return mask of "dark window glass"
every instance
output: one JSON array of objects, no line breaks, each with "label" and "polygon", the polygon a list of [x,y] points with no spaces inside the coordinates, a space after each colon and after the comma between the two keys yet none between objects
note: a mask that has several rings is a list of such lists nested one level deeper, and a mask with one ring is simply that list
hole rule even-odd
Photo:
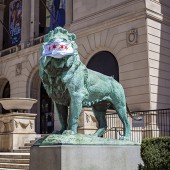
[{"label": "dark window glass", "polygon": [[48,94],[47,94],[45,89],[44,88],[42,82],[41,84],[41,88],[40,105],[40,130],[42,134],[47,134],[52,133],[52,132],[54,129],[54,117],[53,104],[51,98],[49,98]]},{"label": "dark window glass", "polygon": [[[9,82],[7,82],[4,88],[2,97],[5,98],[10,98],[10,86]],[[2,108],[2,113],[9,113],[9,111]]]},{"label": "dark window glass", "polygon": [[101,52],[96,53],[91,59],[87,65],[87,67],[95,71],[97,71],[101,73],[109,76],[113,76],[118,82],[119,80],[119,70],[117,61],[113,54],[112,54],[109,52],[105,51],[101,51]]}]

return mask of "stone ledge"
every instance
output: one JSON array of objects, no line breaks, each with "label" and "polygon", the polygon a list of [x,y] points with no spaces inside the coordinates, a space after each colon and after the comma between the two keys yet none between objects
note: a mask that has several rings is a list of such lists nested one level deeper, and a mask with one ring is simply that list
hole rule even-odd
[{"label": "stone ledge", "polygon": [[56,134],[52,134],[50,135],[40,139],[34,143],[34,146],[38,146],[55,145],[61,144],[64,145],[83,145],[111,145],[122,146],[126,146],[130,145],[132,146],[139,145],[139,143],[131,142],[133,141],[123,140],[118,140],[106,138],[103,138],[92,135],[78,134],[75,135],[65,134],[60,135]]}]

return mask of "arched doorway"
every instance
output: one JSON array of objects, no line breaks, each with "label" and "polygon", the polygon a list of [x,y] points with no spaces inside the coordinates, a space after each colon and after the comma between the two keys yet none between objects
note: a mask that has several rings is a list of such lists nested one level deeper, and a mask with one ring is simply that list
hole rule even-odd
[{"label": "arched doorway", "polygon": [[109,76],[113,76],[118,82],[119,80],[119,70],[118,63],[114,55],[111,53],[107,51],[102,51],[97,53],[90,59],[90,60],[87,65],[88,68],[101,73]]},{"label": "arched doorway", "polygon": [[31,110],[32,113],[36,113],[37,114],[36,119],[36,123],[35,125],[36,133],[40,133],[42,134],[46,133],[50,133],[53,131],[54,127],[54,114],[53,103],[51,99],[48,96],[45,89],[44,88],[42,83],[41,82],[39,75],[39,70],[37,70],[33,75],[32,79],[31,77],[30,93],[30,97],[38,100],[38,103],[33,105],[33,107]]},{"label": "arched doorway", "polygon": [[[9,81],[8,81],[5,86],[3,92],[2,98],[10,98],[10,86]],[[9,111],[4,109],[3,107],[2,109],[2,113],[9,113]]]}]

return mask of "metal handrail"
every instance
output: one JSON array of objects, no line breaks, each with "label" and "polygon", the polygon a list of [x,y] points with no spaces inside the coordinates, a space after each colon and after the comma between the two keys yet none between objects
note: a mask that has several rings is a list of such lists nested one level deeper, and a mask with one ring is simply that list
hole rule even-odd
[{"label": "metal handrail", "polygon": [[[129,121],[131,122],[131,138],[132,142],[134,140],[140,143],[142,140],[142,139],[148,137],[146,138],[165,136],[170,136],[170,110],[169,108],[167,109],[149,110],[139,111],[135,111],[131,113],[134,115],[139,115],[143,116],[142,121],[137,124],[137,122],[133,122],[133,120]],[[117,120],[119,120],[118,116],[114,116],[117,114],[106,114],[107,120],[112,120],[108,122],[110,123],[110,124],[108,129],[106,130],[105,135],[110,138],[110,137],[113,138],[117,139],[118,136],[121,136],[120,132],[123,132],[123,130],[121,126],[121,124],[117,123]]]}]

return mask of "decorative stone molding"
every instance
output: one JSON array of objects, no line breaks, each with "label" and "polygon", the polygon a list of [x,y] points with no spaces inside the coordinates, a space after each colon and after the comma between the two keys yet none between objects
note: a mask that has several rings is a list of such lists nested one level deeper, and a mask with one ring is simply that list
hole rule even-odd
[{"label": "decorative stone molding", "polygon": [[138,40],[138,30],[136,29],[132,29],[128,31],[126,35],[127,37],[127,45],[130,46],[137,44]]},{"label": "decorative stone molding", "polygon": [[13,120],[8,121],[4,121],[0,120],[0,133],[5,133],[14,131],[13,130]]},{"label": "decorative stone molding", "polygon": [[96,132],[98,125],[98,123],[93,113],[91,108],[83,108],[81,113],[80,116],[78,130],[79,133],[86,134],[94,134]]},{"label": "decorative stone molding", "polygon": [[30,120],[28,123],[24,123],[19,121],[20,126],[24,129],[26,129],[30,123]]},{"label": "decorative stone molding", "polygon": [[93,123],[91,124],[96,123],[96,120],[94,116],[85,112],[84,111],[85,117],[85,121],[88,125],[89,122],[90,124]]},{"label": "decorative stone molding", "polygon": [[16,76],[18,76],[22,74],[22,63],[18,63],[17,65],[16,63]]},{"label": "decorative stone molding", "polygon": [[19,121],[14,120],[15,124],[15,127],[18,128],[20,124],[20,127],[21,125],[22,129],[25,129],[30,125],[31,130],[33,128],[33,124],[30,120],[28,121],[30,122],[26,123]]},{"label": "decorative stone molding", "polygon": [[19,124],[20,123],[14,120],[15,124],[15,127],[18,128]]}]

